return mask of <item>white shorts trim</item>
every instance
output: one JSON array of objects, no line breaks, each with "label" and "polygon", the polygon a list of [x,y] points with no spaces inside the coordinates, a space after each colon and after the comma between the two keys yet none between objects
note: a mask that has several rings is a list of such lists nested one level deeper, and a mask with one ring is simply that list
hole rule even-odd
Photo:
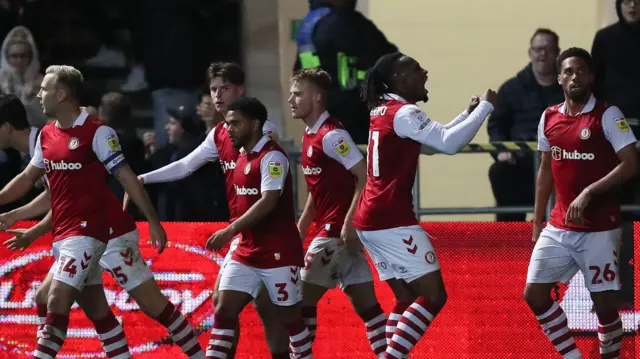
[{"label": "white shorts trim", "polygon": [[418,225],[372,231],[356,231],[359,237],[374,263],[379,275],[379,279],[383,281],[395,278],[409,283],[427,274],[440,270],[440,265],[433,247],[428,238],[428,234]]},{"label": "white shorts trim", "polygon": [[560,229],[548,224],[543,230],[533,249],[527,275],[527,283],[555,283],[559,282],[568,283],[579,270],[584,274],[586,288],[591,292],[596,292],[620,289],[618,262],[622,228],[599,232],[577,232]]},{"label": "white shorts trim", "polygon": [[305,255],[305,266],[301,271],[302,281],[331,289],[339,284],[342,291],[349,286],[362,283],[372,282],[372,274],[367,260],[363,252],[356,255],[351,255],[345,246],[340,244],[340,239],[336,238],[316,237],[311,243]]},{"label": "white shorts trim", "polygon": [[219,284],[219,291],[230,290],[244,292],[249,294],[255,299],[264,286],[267,290],[272,301],[275,305],[282,306],[290,306],[299,302],[301,295],[301,288],[300,267],[290,266],[266,269],[261,269],[248,266],[235,260],[231,259],[226,265]]}]

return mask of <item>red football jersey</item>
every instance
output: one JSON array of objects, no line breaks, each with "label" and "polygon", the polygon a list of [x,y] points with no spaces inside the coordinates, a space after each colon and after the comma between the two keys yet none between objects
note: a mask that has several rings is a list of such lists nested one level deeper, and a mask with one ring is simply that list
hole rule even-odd
[{"label": "red football jersey", "polygon": [[316,237],[324,237],[335,238],[339,237],[347,213],[352,202],[355,190],[355,180],[349,169],[362,160],[363,156],[347,132],[339,121],[325,112],[313,127],[306,130],[303,137],[301,163],[304,176],[314,203],[316,228]]},{"label": "red football jersey", "polygon": [[[108,196],[107,201],[105,204],[108,211],[109,219],[111,226],[109,239],[117,238],[136,229],[137,228],[134,220],[127,212],[122,210],[122,205],[118,199],[114,196]],[[36,128],[32,128],[30,133],[29,152],[30,157],[33,157],[37,140],[37,136],[40,131]],[[49,187],[48,183],[45,175],[45,186]]]},{"label": "red football jersey", "polygon": [[50,188],[53,226],[52,230],[54,242],[72,236],[87,236],[106,242],[110,237],[110,225],[109,204],[120,203],[107,185],[105,168],[110,171],[114,171],[125,163],[115,132],[99,119],[83,111],[71,128],[65,129],[58,127],[57,122],[46,125],[40,133],[34,152],[31,164],[37,167],[45,169]]},{"label": "red football jersey", "polygon": [[572,223],[565,224],[567,209],[576,197],[588,186],[604,177],[618,165],[617,151],[637,141],[619,109],[592,97],[578,116],[566,115],[564,104],[557,105],[549,108],[543,113],[538,130],[538,147],[540,151],[551,152],[551,162],[557,201],[551,214],[550,223],[555,227],[575,231],[604,231],[618,228],[620,224],[620,199],[617,193],[609,193],[593,198],[584,212],[584,224],[580,225]]},{"label": "red football jersey", "polygon": [[369,231],[408,226],[417,225],[418,221],[413,209],[412,189],[414,184],[421,144],[413,139],[399,136],[394,127],[394,122],[396,115],[403,107],[411,104],[395,96],[371,111],[369,142],[367,150],[368,179],[359,201],[353,221],[354,227],[360,230]]},{"label": "red football jersey", "polygon": [[281,190],[281,196],[274,210],[252,228],[242,233],[242,237],[232,258],[249,266],[257,268],[274,268],[288,266],[303,266],[303,246],[295,223],[292,184],[288,160],[284,151],[276,143],[265,136],[250,153],[241,153],[237,160],[233,183],[236,193],[237,214],[245,214],[261,197],[261,192],[268,190]]},{"label": "red football jersey", "polygon": [[[225,122],[221,122],[214,127],[213,140],[217,149],[218,158],[225,176],[225,183],[227,194],[227,199],[229,207],[230,219],[230,223],[237,219],[241,213],[237,212],[236,205],[236,191],[233,183],[234,171],[239,154],[239,152],[233,146],[229,137],[226,124]],[[263,133],[270,136],[273,140],[277,137],[275,134],[275,129],[271,123],[267,121],[263,128]]]}]

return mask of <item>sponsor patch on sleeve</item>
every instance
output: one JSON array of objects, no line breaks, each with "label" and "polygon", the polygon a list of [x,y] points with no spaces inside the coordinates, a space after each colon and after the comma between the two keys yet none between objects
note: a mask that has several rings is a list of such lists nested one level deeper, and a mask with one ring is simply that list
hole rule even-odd
[{"label": "sponsor patch on sleeve", "polygon": [[350,147],[343,137],[342,139],[342,137],[337,141],[333,144],[333,145],[336,150],[340,155],[345,156],[349,154],[350,152]]},{"label": "sponsor patch on sleeve", "polygon": [[116,152],[120,152],[122,151],[117,136],[114,134],[110,134],[107,138],[107,142],[112,151]]},{"label": "sponsor patch on sleeve", "polygon": [[624,117],[615,119],[615,121],[616,125],[621,132],[628,132],[630,128],[628,123]]},{"label": "sponsor patch on sleeve", "polygon": [[418,109],[411,111],[410,116],[411,120],[417,124],[419,130],[423,130],[428,124],[430,120],[422,110]]},{"label": "sponsor patch on sleeve", "polygon": [[268,163],[269,172],[270,176],[276,179],[280,178],[282,175],[283,170],[281,162],[277,162],[273,161]]}]

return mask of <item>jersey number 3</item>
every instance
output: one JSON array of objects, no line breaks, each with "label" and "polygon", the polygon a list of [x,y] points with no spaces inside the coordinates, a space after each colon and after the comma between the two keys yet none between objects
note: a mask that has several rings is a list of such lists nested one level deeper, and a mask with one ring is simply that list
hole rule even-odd
[{"label": "jersey number 3", "polygon": [[367,148],[367,160],[369,165],[371,169],[371,173],[373,177],[380,177],[379,162],[379,153],[378,149],[379,145],[379,137],[380,131],[370,131],[369,136],[369,144]]}]

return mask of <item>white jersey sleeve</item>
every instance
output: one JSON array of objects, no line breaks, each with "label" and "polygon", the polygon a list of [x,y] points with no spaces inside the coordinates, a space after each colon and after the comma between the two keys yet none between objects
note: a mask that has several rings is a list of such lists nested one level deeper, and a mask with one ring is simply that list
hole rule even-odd
[{"label": "white jersey sleeve", "polygon": [[605,136],[612,146],[616,153],[628,145],[636,143],[637,140],[623,114],[619,108],[615,106],[611,106],[605,111],[602,118],[602,123]]},{"label": "white jersey sleeve", "polygon": [[92,146],[93,150],[97,157],[103,164],[109,173],[113,173],[116,171],[126,163],[116,132],[110,127],[102,125],[97,129],[94,135]]},{"label": "white jersey sleeve", "polygon": [[262,159],[260,164],[261,180],[261,192],[272,190],[278,190],[282,191],[284,189],[285,183],[289,170],[289,162],[286,156],[282,152],[276,151],[270,151]]},{"label": "white jersey sleeve", "polygon": [[537,148],[539,151],[546,152],[550,151],[551,149],[548,139],[544,133],[545,125],[545,112],[543,112],[541,118],[539,122],[537,134]]},{"label": "white jersey sleeve", "polygon": [[409,104],[402,107],[396,114],[394,118],[394,130],[399,137],[404,138],[410,138],[420,143],[429,147],[438,152],[452,155],[456,153],[471,141],[480,128],[483,122],[493,109],[493,104],[483,100],[467,118],[448,128],[429,118],[417,105]]},{"label": "white jersey sleeve", "polygon": [[45,166],[43,154],[41,144],[41,132],[37,137],[35,145],[33,149],[33,155],[30,161],[30,164],[35,167],[40,168],[45,168]]},{"label": "white jersey sleeve", "polygon": [[354,165],[364,159],[363,155],[354,142],[348,132],[342,129],[335,129],[328,132],[323,138],[323,150],[326,155],[342,164],[349,171]]},{"label": "white jersey sleeve", "polygon": [[218,161],[219,157],[219,152],[214,140],[215,128],[209,132],[209,133],[203,142],[189,154],[181,159],[151,172],[141,175],[145,184],[168,182],[180,180],[187,177],[208,162]]}]

